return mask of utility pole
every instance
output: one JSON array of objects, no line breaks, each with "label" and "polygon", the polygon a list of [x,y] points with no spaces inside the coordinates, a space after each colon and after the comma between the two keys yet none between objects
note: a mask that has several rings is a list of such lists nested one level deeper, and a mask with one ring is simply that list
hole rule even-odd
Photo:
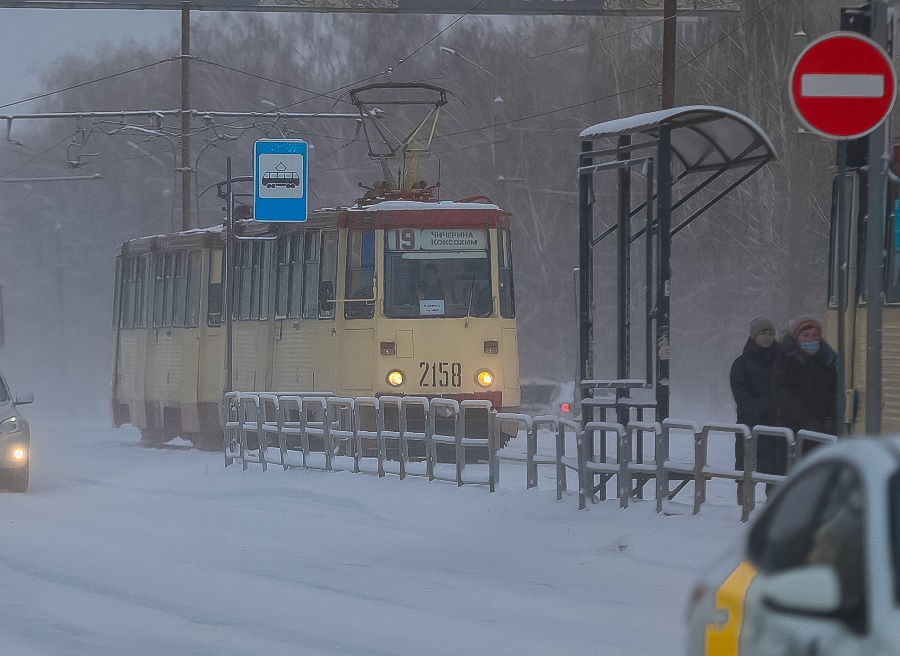
[{"label": "utility pole", "polygon": [[182,186],[182,231],[191,229],[190,198],[191,185],[190,128],[189,58],[190,52],[190,0],[181,0],[181,25],[182,35],[181,58],[181,160]]},{"label": "utility pole", "polygon": [[661,108],[666,109],[675,107],[676,42],[677,0],[664,0],[663,40],[662,63]]}]

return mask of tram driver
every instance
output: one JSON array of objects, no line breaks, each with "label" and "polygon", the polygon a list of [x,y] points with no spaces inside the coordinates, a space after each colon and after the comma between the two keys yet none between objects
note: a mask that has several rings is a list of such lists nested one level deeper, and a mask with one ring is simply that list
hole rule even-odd
[{"label": "tram driver", "polygon": [[422,273],[422,277],[419,284],[419,300],[435,300],[446,301],[446,294],[444,284],[442,279],[435,264],[429,263],[423,267]]}]

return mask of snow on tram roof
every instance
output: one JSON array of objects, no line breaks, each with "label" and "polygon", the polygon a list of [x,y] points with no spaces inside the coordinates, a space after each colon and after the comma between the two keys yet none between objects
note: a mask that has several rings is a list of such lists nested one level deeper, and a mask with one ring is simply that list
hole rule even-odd
[{"label": "snow on tram roof", "polygon": [[207,227],[188,229],[190,230],[142,236],[128,240],[128,242],[136,242],[145,240],[167,238],[165,237],[192,235],[199,235],[213,233],[213,234],[223,232],[224,226],[220,224]]},{"label": "snow on tram roof", "polygon": [[452,210],[500,210],[499,206],[492,203],[460,202],[456,201],[440,201],[434,202],[416,201],[392,200],[390,201],[382,201],[368,206],[351,208],[347,211],[363,212],[382,211],[454,209]]}]

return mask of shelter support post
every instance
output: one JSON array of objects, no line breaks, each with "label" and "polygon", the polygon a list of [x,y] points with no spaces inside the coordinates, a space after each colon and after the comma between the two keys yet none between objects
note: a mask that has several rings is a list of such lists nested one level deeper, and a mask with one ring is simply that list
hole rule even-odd
[{"label": "shelter support post", "polygon": [[656,418],[658,422],[669,417],[670,381],[670,290],[671,268],[671,220],[672,186],[671,127],[665,124],[660,126],[658,153],[657,157],[658,163],[657,219],[658,233],[658,267],[656,301],[656,342],[657,364],[656,387]]},{"label": "shelter support post", "polygon": [[[593,231],[593,171],[583,169],[593,163],[593,157],[580,155],[579,196],[579,349],[579,379],[577,383],[579,404],[586,395],[581,382],[593,378],[593,285],[592,247]],[[591,151],[593,146],[592,141],[586,139],[582,144],[582,153]],[[582,411],[582,427],[589,421],[589,413]]]},{"label": "shelter support post", "polygon": [[[630,235],[631,185],[632,172],[630,167],[624,167],[618,170],[618,180],[617,287],[618,291],[617,306],[617,379],[624,380],[630,378],[630,311],[631,283],[630,279],[631,261]],[[617,422],[623,426],[629,423],[629,409],[618,402],[628,395],[629,391],[622,387],[616,387],[617,411]],[[624,160],[630,157],[631,135],[623,135],[618,138],[617,160]]]}]

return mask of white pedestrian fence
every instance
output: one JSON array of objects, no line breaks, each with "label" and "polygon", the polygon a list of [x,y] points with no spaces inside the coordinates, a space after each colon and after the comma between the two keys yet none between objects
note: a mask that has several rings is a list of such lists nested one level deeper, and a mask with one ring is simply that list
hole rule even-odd
[{"label": "white pedestrian fence", "polygon": [[[270,464],[327,470],[348,469],[357,473],[373,467],[379,478],[394,472],[402,479],[413,475],[465,484],[483,484],[493,492],[499,480],[502,461],[525,463],[526,489],[538,486],[538,466],[553,466],[558,500],[563,498],[570,470],[577,477],[579,508],[606,500],[608,485],[614,480],[615,495],[621,508],[627,508],[631,499],[643,499],[649,483],[655,497],[657,513],[690,483],[693,490],[693,513],[697,515],[706,499],[708,482],[718,478],[742,483],[735,497],[742,509],[742,521],[747,521],[756,504],[755,484],[779,484],[785,476],[756,471],[759,436],[769,436],[785,442],[789,468],[809,445],[835,442],[836,436],[802,430],[795,434],[787,428],[720,423],[701,424],[674,419],[657,422],[632,421],[625,425],[609,422],[589,422],[583,427],[567,419],[493,411],[490,401],[397,396],[342,398],[329,393],[227,392],[224,400],[225,466],[240,461],[244,470],[256,463],[265,471]],[[721,441],[733,446],[736,438],[743,443],[745,470],[715,466],[709,463],[709,445]],[[525,454],[502,448],[508,436],[525,433]],[[691,441],[692,458],[671,457],[672,441]],[[539,451],[539,439],[550,434],[550,453]],[[467,477],[466,464],[478,463],[479,478]],[[479,413],[480,421],[467,421],[467,413]],[[652,444],[652,458],[645,458],[645,445]]]}]

